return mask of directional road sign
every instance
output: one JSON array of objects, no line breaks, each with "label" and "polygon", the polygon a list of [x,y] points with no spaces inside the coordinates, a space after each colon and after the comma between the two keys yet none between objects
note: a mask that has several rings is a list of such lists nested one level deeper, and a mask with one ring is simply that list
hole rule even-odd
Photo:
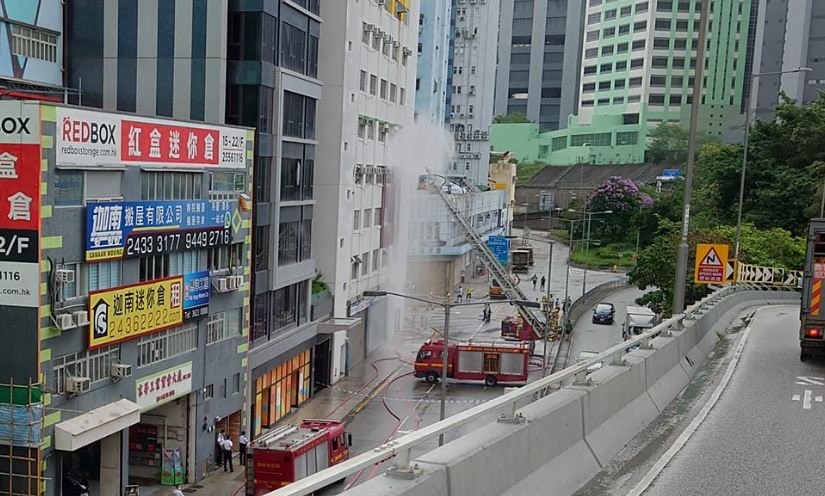
[{"label": "directional road sign", "polygon": [[728,266],[728,255],[729,247],[725,244],[697,244],[696,251],[694,282],[698,284],[722,284],[727,280],[726,274]]}]

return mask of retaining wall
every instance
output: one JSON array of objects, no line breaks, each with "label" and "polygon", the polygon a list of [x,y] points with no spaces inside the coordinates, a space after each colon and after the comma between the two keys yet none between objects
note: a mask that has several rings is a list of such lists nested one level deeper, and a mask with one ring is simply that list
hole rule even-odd
[{"label": "retaining wall", "polygon": [[527,421],[521,424],[491,423],[414,459],[422,474],[412,480],[402,480],[382,475],[341,494],[352,496],[402,495],[407,496],[473,496],[570,495],[583,485],[617,454],[620,449],[651,422],[688,384],[713,348],[718,338],[716,332],[723,330],[747,307],[769,304],[798,303],[800,295],[796,292],[747,290],[733,293],[709,308],[683,321],[682,330],[672,330],[672,336],[654,338],[651,350],[640,349],[628,354],[624,365],[606,364],[590,376],[591,384],[565,387],[520,409]]}]

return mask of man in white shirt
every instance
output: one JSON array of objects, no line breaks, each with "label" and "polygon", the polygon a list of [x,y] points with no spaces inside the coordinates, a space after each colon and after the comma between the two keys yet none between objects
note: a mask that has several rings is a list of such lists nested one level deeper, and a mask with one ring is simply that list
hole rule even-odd
[{"label": "man in white shirt", "polygon": [[216,460],[216,466],[220,467],[223,463],[223,443],[225,439],[225,432],[222,428],[217,437],[217,447],[218,445]]},{"label": "man in white shirt", "polygon": [[239,440],[240,464],[245,466],[247,459],[247,447],[249,440],[244,430],[243,432],[242,430]]},{"label": "man in white shirt", "polygon": [[173,496],[184,496],[184,494],[181,489],[181,485],[177,485],[173,492]]},{"label": "man in white shirt", "polygon": [[227,471],[227,464],[230,472],[234,472],[233,467],[232,454],[232,450],[233,444],[229,436],[226,436],[224,440],[222,445],[223,451],[224,471]]}]

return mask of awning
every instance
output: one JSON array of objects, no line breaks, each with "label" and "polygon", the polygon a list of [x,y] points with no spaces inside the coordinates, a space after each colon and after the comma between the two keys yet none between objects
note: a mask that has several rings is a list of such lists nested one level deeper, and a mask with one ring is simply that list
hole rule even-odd
[{"label": "awning", "polygon": [[319,323],[318,332],[322,334],[331,334],[340,331],[353,329],[355,327],[361,322],[362,318],[333,318]]},{"label": "awning", "polygon": [[65,451],[74,451],[140,422],[140,406],[128,399],[122,399],[95,409],[68,420],[55,424],[55,449]]}]

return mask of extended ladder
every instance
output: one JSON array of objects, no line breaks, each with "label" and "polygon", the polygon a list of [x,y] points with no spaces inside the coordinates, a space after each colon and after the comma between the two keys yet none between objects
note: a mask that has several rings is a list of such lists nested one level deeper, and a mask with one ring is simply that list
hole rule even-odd
[{"label": "extended ladder", "polygon": [[468,241],[476,250],[482,260],[491,272],[493,277],[500,285],[507,299],[516,306],[520,314],[539,336],[546,327],[544,320],[539,318],[529,307],[523,306],[517,302],[529,300],[518,285],[513,283],[512,279],[481,237],[477,235],[470,222],[453,202],[449,195],[433,180],[431,176],[427,183],[438,193],[449,210],[458,221],[466,232]]}]

